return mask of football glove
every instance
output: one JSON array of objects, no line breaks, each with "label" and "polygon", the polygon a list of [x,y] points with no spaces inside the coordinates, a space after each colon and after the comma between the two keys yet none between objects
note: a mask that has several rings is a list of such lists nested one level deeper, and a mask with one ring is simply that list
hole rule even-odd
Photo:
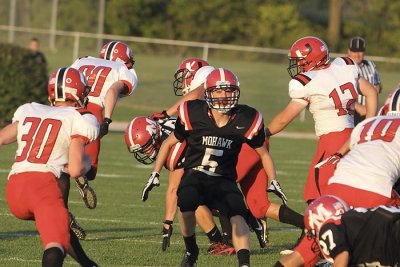
[{"label": "football glove", "polygon": [[272,192],[276,195],[282,200],[285,206],[288,200],[279,183],[277,180],[272,180],[270,185],[267,190],[267,192]]},{"label": "football glove", "polygon": [[163,110],[161,113],[157,112],[153,113],[150,117],[153,121],[154,120],[159,123],[162,123],[169,119],[171,117],[167,114],[166,110]]},{"label": "football glove", "polygon": [[326,159],[322,161],[315,165],[315,169],[317,169],[325,167],[329,165],[336,165],[338,162],[343,156],[341,153],[337,152]]},{"label": "football glove", "polygon": [[170,239],[172,235],[173,231],[172,222],[173,224],[173,222],[169,220],[166,220],[162,223],[170,225],[169,226],[169,228],[167,230],[164,226],[162,232],[163,241],[162,239],[162,251],[166,251],[167,247],[170,247]]},{"label": "football glove", "polygon": [[100,126],[100,130],[99,137],[101,138],[106,135],[108,134],[109,127],[109,123],[110,125],[112,121],[110,118],[104,118],[103,122]]},{"label": "football glove", "polygon": [[148,199],[149,193],[155,185],[156,187],[160,186],[160,182],[159,180],[160,174],[157,172],[152,172],[147,183],[143,189],[142,194],[142,201],[144,202]]}]

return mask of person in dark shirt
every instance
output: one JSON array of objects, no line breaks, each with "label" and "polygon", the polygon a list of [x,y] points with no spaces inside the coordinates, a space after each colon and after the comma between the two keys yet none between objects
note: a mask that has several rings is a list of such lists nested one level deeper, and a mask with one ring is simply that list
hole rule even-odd
[{"label": "person in dark shirt", "polygon": [[163,143],[160,149],[153,172],[150,176],[146,195],[155,186],[159,186],[159,173],[166,160],[170,148],[178,142],[186,141],[188,147],[185,155],[184,174],[178,189],[178,204],[183,218],[181,228],[186,248],[185,254],[180,266],[185,267],[195,266],[199,252],[195,237],[195,226],[196,222],[194,213],[198,206],[203,204],[216,209],[230,218],[234,246],[238,256],[239,266],[250,266],[249,231],[246,221],[248,213],[243,197],[236,184],[236,165],[242,144],[246,143],[258,153],[271,184],[271,191],[286,201],[287,199],[276,179],[276,174],[273,162],[264,143],[265,139],[264,125],[261,113],[251,107],[237,104],[240,96],[239,82],[235,74],[228,69],[218,68],[211,72],[207,77],[205,84],[205,100],[194,100],[182,103],[178,109],[178,118],[174,132]]},{"label": "person in dark shirt", "polygon": [[40,43],[38,39],[36,38],[32,38],[29,43],[28,49],[29,49],[31,53],[30,54],[31,58],[32,58],[39,64],[44,65],[47,69],[47,63],[46,59],[44,55],[40,50],[39,52],[40,44]]},{"label": "person in dark shirt", "polygon": [[[385,206],[383,205],[372,208],[361,208],[349,209],[348,205],[340,198],[333,195],[324,195],[311,203],[307,208],[305,213],[304,220],[307,231],[307,236],[312,242],[311,250],[315,253],[321,255],[328,261],[333,262],[335,267],[358,266],[399,266],[400,262],[400,256],[399,252],[400,242],[400,207],[396,206]],[[305,264],[294,252],[291,258],[282,259],[274,265],[276,267],[311,266]]]}]

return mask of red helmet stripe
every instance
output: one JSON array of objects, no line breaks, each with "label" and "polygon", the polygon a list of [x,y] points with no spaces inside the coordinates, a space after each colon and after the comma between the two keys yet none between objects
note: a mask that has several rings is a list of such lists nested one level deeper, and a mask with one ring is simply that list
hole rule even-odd
[{"label": "red helmet stripe", "polygon": [[134,123],[136,119],[137,118],[133,119],[130,123],[128,127],[129,128],[128,132],[129,142],[130,147],[134,146],[134,143],[132,135],[132,130]]}]

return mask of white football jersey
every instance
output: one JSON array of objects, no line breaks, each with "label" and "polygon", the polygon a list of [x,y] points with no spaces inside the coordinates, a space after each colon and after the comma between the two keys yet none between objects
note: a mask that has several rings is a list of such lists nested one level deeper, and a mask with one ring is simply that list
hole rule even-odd
[{"label": "white football jersey", "polygon": [[314,116],[316,136],[320,136],[328,133],[341,131],[347,128],[354,128],[354,104],[357,100],[359,94],[358,85],[358,80],[360,76],[359,69],[350,58],[344,57],[333,60],[327,68],[313,71],[306,72],[296,75],[289,83],[289,96],[294,100],[309,106],[309,110]]},{"label": "white football jersey", "polygon": [[89,102],[94,103],[104,108],[104,99],[108,91],[112,84],[118,81],[122,81],[128,88],[127,96],[131,94],[137,88],[138,80],[137,75],[134,69],[128,69],[123,63],[92,57],[84,57],[75,61],[71,66],[72,67],[80,70],[87,77],[89,85],[92,87],[89,96]]},{"label": "white football jersey", "polygon": [[16,152],[15,161],[12,167],[10,174],[32,171],[43,172],[51,172],[58,178],[62,169],[68,162],[68,156],[69,146],[72,138],[82,138],[87,144],[93,141],[99,136],[99,125],[96,118],[85,110],[72,107],[53,107],[36,103],[30,103],[20,106],[16,111],[13,118],[13,122],[18,122],[18,132],[17,137],[18,147]]},{"label": "white football jersey", "polygon": [[330,178],[329,183],[338,183],[365,190],[385,196],[390,198],[392,188],[400,175],[400,117],[392,116],[378,116],[365,120],[356,126],[352,132],[350,145],[351,151],[342,158],[339,162],[333,177]]}]

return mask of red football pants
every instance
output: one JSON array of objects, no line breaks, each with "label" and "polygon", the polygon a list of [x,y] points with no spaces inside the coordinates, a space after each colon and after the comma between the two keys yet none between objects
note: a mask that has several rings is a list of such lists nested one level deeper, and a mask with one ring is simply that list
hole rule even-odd
[{"label": "red football pants", "polygon": [[238,161],[236,169],[238,177],[237,178],[237,183],[239,183],[249,209],[253,216],[260,219],[265,217],[265,215],[271,204],[268,198],[267,189],[268,182],[268,178],[266,174],[260,159],[256,151],[247,144],[243,144],[242,148],[239,154]]},{"label": "red football pants", "polygon": [[[98,160],[100,149],[100,138],[98,137],[97,139],[85,146],[85,154],[89,154],[91,157],[91,165],[92,169],[94,172],[94,176],[93,180],[96,176],[98,167]],[[100,125],[103,123],[103,111],[102,107],[96,104],[92,103],[89,102],[87,106],[87,110],[91,112],[97,119]]]},{"label": "red football pants", "polygon": [[11,175],[6,187],[6,197],[9,208],[15,217],[24,220],[34,220],[38,231],[42,240],[43,247],[50,243],[56,243],[61,244],[65,251],[68,251],[70,240],[69,217],[68,212],[64,205],[62,195],[55,176],[49,172],[26,172],[12,175]]},{"label": "red football pants", "polygon": [[334,175],[333,174],[336,166],[330,165],[320,169],[315,169],[315,165],[329,157],[338,151],[342,146],[350,137],[352,130],[350,127],[340,132],[334,132],[330,133],[320,136],[316,153],[312,161],[311,165],[309,169],[308,178],[304,190],[304,199],[306,203],[310,200],[313,200],[321,196],[323,191],[327,187],[329,178]]}]

